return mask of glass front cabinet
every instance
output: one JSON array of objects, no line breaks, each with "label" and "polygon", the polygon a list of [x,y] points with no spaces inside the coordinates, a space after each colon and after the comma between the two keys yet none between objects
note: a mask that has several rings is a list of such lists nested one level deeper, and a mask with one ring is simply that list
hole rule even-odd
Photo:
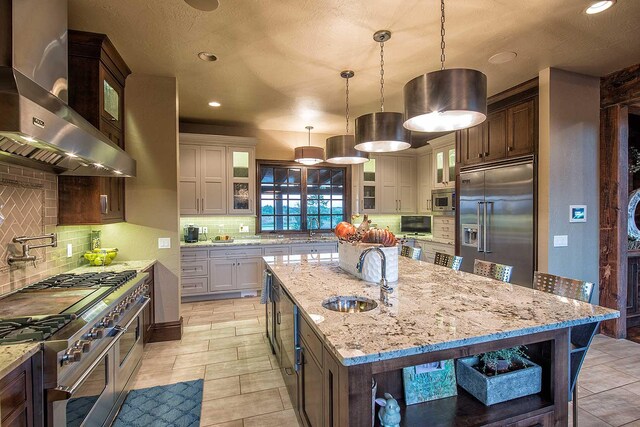
[{"label": "glass front cabinet", "polygon": [[362,186],[361,209],[363,213],[369,213],[376,212],[377,204],[377,194],[376,182],[377,174],[376,159],[372,157],[370,160],[363,164]]},{"label": "glass front cabinet", "polygon": [[242,148],[228,147],[227,152],[227,169],[228,173],[227,186],[228,195],[227,214],[255,214],[255,149],[252,147]]}]

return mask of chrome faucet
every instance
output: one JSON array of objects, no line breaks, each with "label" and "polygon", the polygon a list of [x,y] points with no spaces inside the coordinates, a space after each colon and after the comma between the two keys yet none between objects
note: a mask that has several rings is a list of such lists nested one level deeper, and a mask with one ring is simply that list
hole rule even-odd
[{"label": "chrome faucet", "polygon": [[[57,247],[57,236],[54,232],[50,234],[45,235],[30,237],[24,236],[14,237],[13,240],[14,243],[20,243],[22,246],[22,255],[18,256],[9,256],[7,260],[8,264],[12,265],[17,262],[27,262],[32,261],[35,267],[36,260],[36,256],[29,253],[30,249],[34,249],[46,247]],[[51,239],[50,243],[41,244],[37,245],[30,245],[25,242],[36,240],[40,240],[42,239]]]},{"label": "chrome faucet", "polygon": [[368,254],[372,252],[380,254],[381,266],[380,294],[380,300],[384,306],[390,306],[389,297],[393,293],[393,289],[388,284],[386,277],[386,257],[383,251],[378,247],[373,247],[364,250],[360,255],[356,268],[359,273],[362,273],[363,268],[365,259]]},{"label": "chrome faucet", "polygon": [[316,230],[318,230],[320,229],[320,225],[317,217],[311,217],[309,220],[309,237],[311,237],[315,234],[311,226],[312,221],[315,221],[316,225]]}]

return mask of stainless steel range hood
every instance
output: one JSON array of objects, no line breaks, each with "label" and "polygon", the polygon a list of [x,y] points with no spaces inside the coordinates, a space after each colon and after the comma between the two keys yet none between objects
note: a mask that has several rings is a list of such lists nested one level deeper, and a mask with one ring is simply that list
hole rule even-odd
[{"label": "stainless steel range hood", "polygon": [[67,55],[67,0],[0,0],[0,160],[68,175],[101,176],[136,176],[136,161],[67,105],[68,80]]}]

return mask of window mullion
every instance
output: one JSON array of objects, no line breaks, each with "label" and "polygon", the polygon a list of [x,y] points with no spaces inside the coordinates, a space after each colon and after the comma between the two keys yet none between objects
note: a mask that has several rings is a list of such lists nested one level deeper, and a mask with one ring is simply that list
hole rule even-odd
[{"label": "window mullion", "polygon": [[301,171],[301,223],[302,221],[301,227],[301,231],[307,231],[307,168],[302,166]]}]

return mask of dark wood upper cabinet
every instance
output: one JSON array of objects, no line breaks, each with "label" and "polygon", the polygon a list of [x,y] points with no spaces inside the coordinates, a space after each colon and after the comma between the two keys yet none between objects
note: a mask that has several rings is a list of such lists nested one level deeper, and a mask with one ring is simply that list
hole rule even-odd
[{"label": "dark wood upper cabinet", "polygon": [[[105,135],[115,144],[124,149],[125,145],[124,132],[124,108],[125,80],[131,71],[106,35],[101,34],[69,30],[69,105]],[[58,224],[63,225],[90,224],[103,224],[125,221],[124,201],[125,197],[125,178],[115,177],[84,177],[60,176],[58,181],[59,193],[59,205]]]},{"label": "dark wood upper cabinet", "polygon": [[488,114],[486,121],[479,125],[474,127],[458,131],[459,150],[461,151],[462,166],[467,166],[535,153],[537,136],[537,96],[508,106],[495,109]]},{"label": "dark wood upper cabinet", "polygon": [[536,132],[537,134],[536,111],[537,103],[535,99],[530,100],[507,109],[506,113],[507,119],[507,156],[511,157],[529,154],[535,151]]}]

